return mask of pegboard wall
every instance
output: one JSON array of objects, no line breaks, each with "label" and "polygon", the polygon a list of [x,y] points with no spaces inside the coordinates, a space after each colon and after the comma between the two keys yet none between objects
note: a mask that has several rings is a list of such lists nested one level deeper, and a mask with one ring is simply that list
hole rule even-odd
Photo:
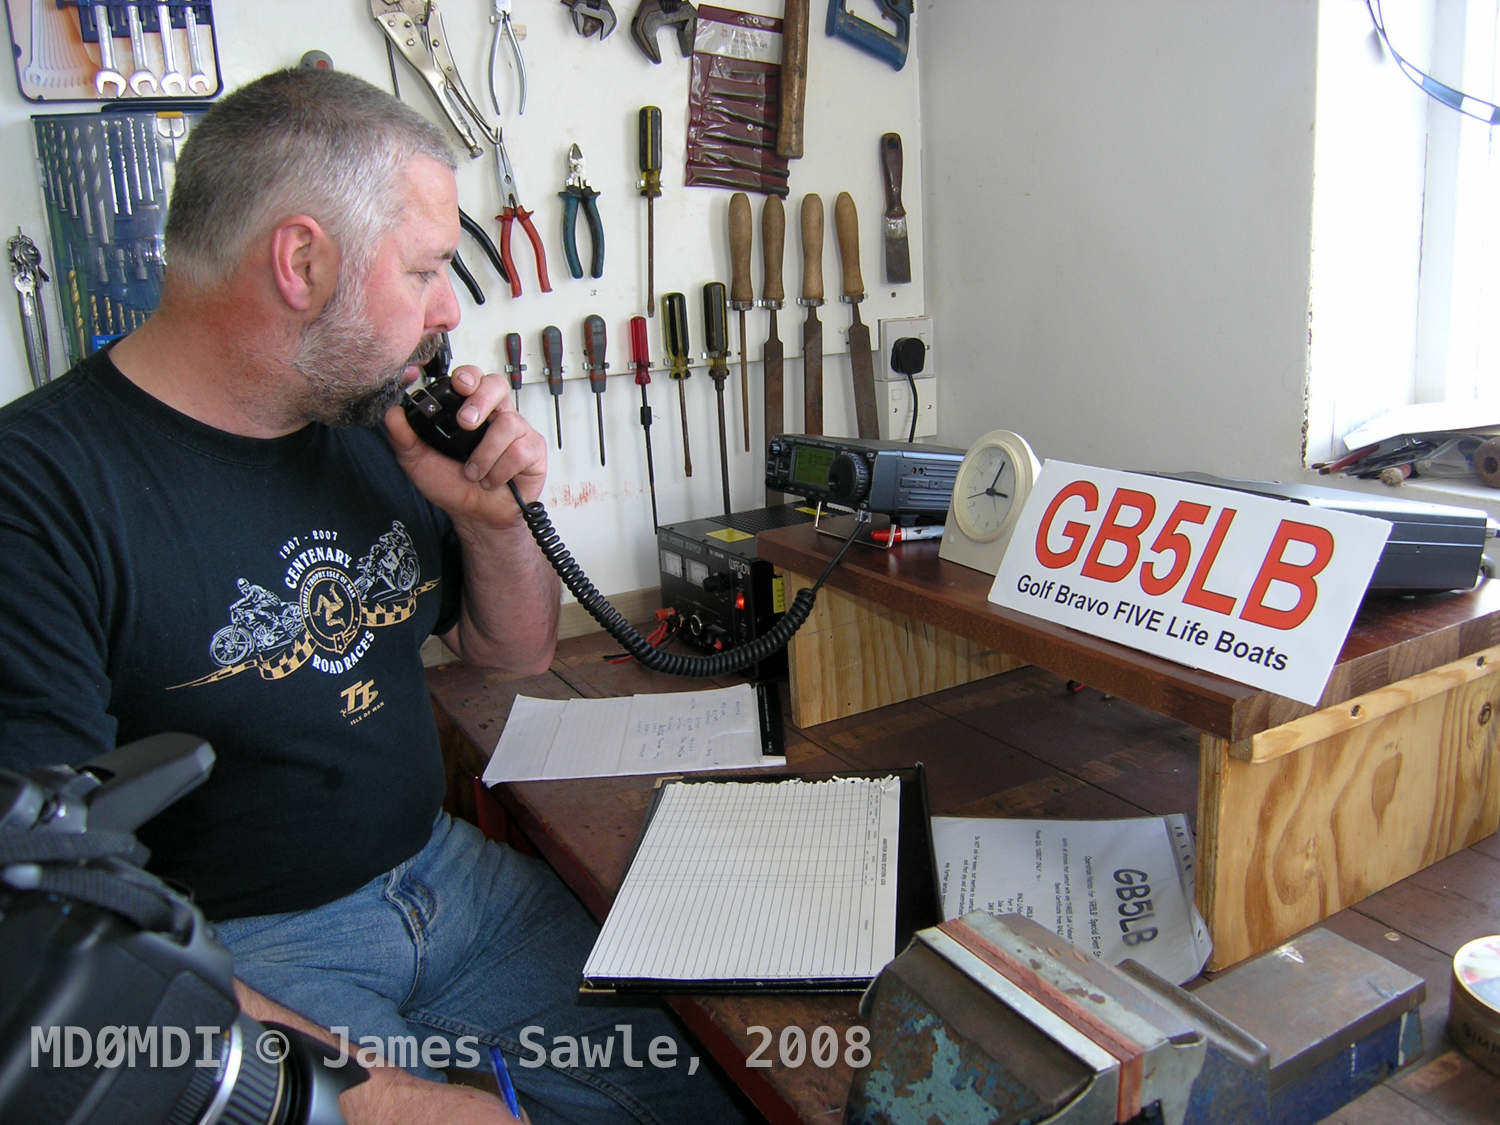
[{"label": "pegboard wall", "polygon": [[[467,236],[460,249],[488,299],[478,307],[454,280],[464,320],[453,334],[455,360],[502,371],[504,334],[521,333],[527,367],[520,409],[549,442],[549,485],[545,498],[560,532],[601,590],[617,592],[653,586],[658,581],[638,402],[629,364],[628,319],[646,311],[646,205],[637,188],[637,112],[648,103],[663,109],[663,196],[656,201],[656,317],[651,321],[653,441],[661,520],[667,524],[721,512],[715,397],[703,363],[702,285],[730,279],[727,216],[730,189],[683,187],[689,70],[669,29],[660,35],[661,65],[651,64],[629,37],[634,4],[617,6],[618,26],[605,42],[577,35],[568,8],[554,0],[513,0],[528,77],[527,112],[517,115],[518,83],[505,48],[498,72],[505,137],[521,196],[544,242],[553,292],[539,294],[531,249],[518,227],[511,236],[524,294],[516,299]],[[913,50],[902,72],[825,34],[826,0],[814,0],[811,22],[804,158],[791,162],[784,271],[787,301],[777,320],[784,341],[787,428],[798,428],[801,413],[801,245],[797,220],[803,195],[818,192],[825,207],[824,281],[825,432],[854,433],[845,335],[850,311],[837,300],[840,273],[832,210],[838,192],[849,191],[859,208],[865,320],[924,315],[923,200],[919,90],[920,22],[913,24]],[[361,0],[314,4],[290,0],[216,4],[219,57],[227,89],[321,49],[338,68],[390,89],[385,40]],[[746,315],[750,358],[751,452],[741,438],[738,314],[730,311],[731,378],[727,385],[732,496],[737,511],[763,503],[760,348],[768,333],[769,313],[757,308]],[[11,156],[0,168],[6,230],[20,225],[43,246],[44,264],[51,270],[29,116],[42,108],[23,101],[10,79],[0,95],[0,141]],[[905,149],[904,197],[911,237],[912,283],[883,286],[879,137],[890,130],[901,134]],[[588,278],[589,236],[581,215],[577,234],[586,277],[570,278],[562,251],[562,187],[571,143],[581,146],[608,243],[603,277]],[[695,366],[685,389],[695,475],[684,476],[677,395],[662,366],[660,294],[676,290],[686,294]],[[442,9],[455,58],[476,101],[492,115],[487,80],[490,5],[482,0],[443,0]],[[600,466],[594,402],[583,365],[582,321],[594,312],[607,322],[610,373],[603,401],[607,465]],[[499,190],[489,149],[457,172],[461,206],[499,238]],[[561,451],[541,367],[541,330],[549,324],[561,328],[565,348]],[[0,317],[0,342],[11,359],[0,374],[0,400],[8,401],[29,389],[19,318],[13,309]],[[418,75],[397,57],[402,99],[448,128],[446,120]],[[762,274],[759,220],[764,196],[752,195],[754,289],[760,295]],[[54,288],[46,294],[55,366],[63,356]],[[780,17],[780,2],[757,0],[731,6]],[[847,0],[850,10],[873,22],[880,18],[870,0]]]}]

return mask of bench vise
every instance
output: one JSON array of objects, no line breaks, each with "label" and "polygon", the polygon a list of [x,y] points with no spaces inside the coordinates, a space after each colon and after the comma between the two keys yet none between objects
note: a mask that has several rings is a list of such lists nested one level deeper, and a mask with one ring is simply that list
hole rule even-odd
[{"label": "bench vise", "polygon": [[1023,916],[975,913],[917,933],[911,944],[871,985],[860,1007],[870,1034],[871,1063],[857,1071],[843,1120],[852,1125],[1117,1125],[1136,1120],[1173,1125],[1312,1125],[1423,1054],[1418,1007],[1426,994],[1424,980],[1326,930],[1314,930],[1236,967],[1190,994],[1130,960],[1111,968]]}]

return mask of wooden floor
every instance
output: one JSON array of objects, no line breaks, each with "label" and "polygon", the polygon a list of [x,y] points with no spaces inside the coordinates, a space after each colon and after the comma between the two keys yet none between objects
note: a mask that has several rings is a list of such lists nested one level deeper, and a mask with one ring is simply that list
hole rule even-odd
[{"label": "wooden floor", "polygon": [[[878,768],[920,760],[942,766],[931,792],[932,811],[942,815],[1097,818],[1184,813],[1195,818],[1198,771],[1198,737],[1194,730],[1088,688],[1075,694],[1049,672],[1027,668],[806,730],[787,729],[788,756],[793,765]],[[1344,1125],[1491,1125],[1500,1121],[1500,1077],[1490,1076],[1454,1050],[1446,1032],[1451,957],[1466,940],[1500,932],[1500,839],[1497,834],[1329,918],[1322,925],[1425,978],[1428,997],[1422,1008],[1425,1056],[1399,1075],[1326,1120]],[[550,672],[537,677],[515,677],[459,666],[431,668],[428,674],[446,744],[454,750],[454,792],[461,806],[466,770],[480,772],[516,693],[557,699],[685,689],[686,682],[645,671],[632,662],[613,666],[602,657],[619,649],[602,633],[563,641]]]}]

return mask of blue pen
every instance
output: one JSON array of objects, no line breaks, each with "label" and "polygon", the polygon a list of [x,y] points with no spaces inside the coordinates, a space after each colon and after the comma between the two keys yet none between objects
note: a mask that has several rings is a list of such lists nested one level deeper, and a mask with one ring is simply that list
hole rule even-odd
[{"label": "blue pen", "polygon": [[517,1120],[521,1120],[521,1112],[502,1052],[498,1047],[491,1047],[490,1051],[494,1072],[502,1095],[510,1112]]}]

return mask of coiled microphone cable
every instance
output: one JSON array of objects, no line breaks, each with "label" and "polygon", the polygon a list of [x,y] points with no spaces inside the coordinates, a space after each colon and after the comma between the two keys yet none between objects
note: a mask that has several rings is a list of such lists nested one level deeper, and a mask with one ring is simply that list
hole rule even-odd
[{"label": "coiled microphone cable", "polygon": [[543,554],[581,606],[644,668],[684,677],[710,678],[742,671],[778,652],[809,617],[818,591],[857,537],[860,529],[870,518],[867,512],[856,513],[856,527],[811,588],[800,589],[776,626],[744,646],[707,656],[688,655],[665,652],[649,643],[597,590],[560,539],[541,501],[526,504],[513,480],[507,483],[527,526]]}]

